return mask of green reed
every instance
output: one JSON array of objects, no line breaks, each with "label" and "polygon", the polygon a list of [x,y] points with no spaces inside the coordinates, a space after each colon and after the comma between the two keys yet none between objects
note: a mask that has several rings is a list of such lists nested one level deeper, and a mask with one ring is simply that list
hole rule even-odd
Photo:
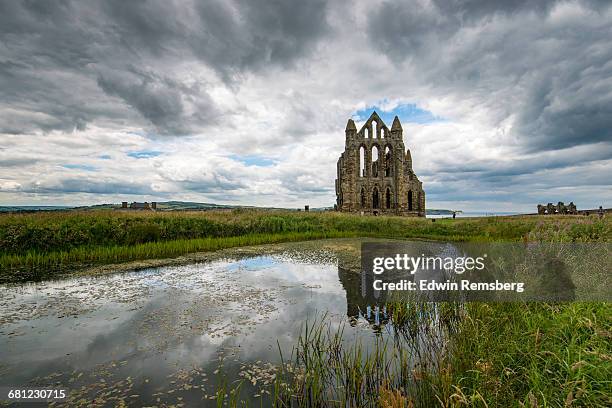
[{"label": "green reed", "polygon": [[30,251],[22,255],[5,254],[0,256],[0,282],[35,280],[51,277],[69,268],[100,264],[105,264],[156,258],[170,258],[190,253],[212,251],[228,248],[244,246],[328,238],[352,237],[356,235],[351,232],[331,231],[327,232],[314,232],[271,234],[253,234],[230,237],[206,238],[145,243],[133,245],[100,247],[79,247],[64,251],[44,253]]},{"label": "green reed", "polygon": [[[282,364],[272,396],[276,406],[289,407],[370,407],[385,406],[393,399],[403,402],[403,407],[413,403],[425,406],[435,401],[435,393],[438,386],[440,365],[445,354],[448,337],[458,319],[442,320],[440,308],[446,308],[445,315],[452,310],[455,315],[460,313],[461,305],[455,303],[442,306],[434,303],[422,302],[394,302],[385,307],[392,318],[385,324],[384,335],[377,335],[370,341],[365,341],[361,336],[371,337],[371,331],[365,331],[356,338],[346,336],[344,323],[335,323],[325,315],[305,323],[296,347],[289,362]],[[420,327],[417,333],[411,329],[415,326]]]},{"label": "green reed", "polygon": [[442,219],[436,220],[400,217],[370,217],[332,212],[313,212],[246,210],[193,212],[128,212],[104,210],[100,211],[68,211],[51,213],[13,214],[0,214],[0,281],[21,281],[48,277],[86,265],[90,265],[179,256],[192,252],[207,251],[238,246],[335,237],[374,237],[427,239],[457,241],[490,241],[553,240],[563,242],[586,241],[608,241],[612,235],[612,223],[609,218],[600,220],[595,217],[496,217],[465,219]]},{"label": "green reed", "polygon": [[262,404],[283,407],[561,407],[571,406],[606,407],[611,405],[612,344],[609,339],[612,328],[612,307],[606,303],[431,303],[417,302],[391,302],[385,307],[391,318],[386,326],[386,335],[378,335],[371,341],[345,336],[345,324],[334,322],[324,315],[304,324],[299,340],[289,359],[281,361],[269,401],[262,400]]}]

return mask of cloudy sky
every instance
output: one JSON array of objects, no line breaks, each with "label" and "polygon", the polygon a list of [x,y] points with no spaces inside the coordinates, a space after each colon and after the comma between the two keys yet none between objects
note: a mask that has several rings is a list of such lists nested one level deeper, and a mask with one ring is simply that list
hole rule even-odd
[{"label": "cloudy sky", "polygon": [[556,1],[416,0],[411,2],[299,0],[16,1],[0,0],[0,205],[85,204],[151,200],[173,200],[296,207],[333,205],[336,161],[344,146],[344,129],[348,117],[362,123],[374,108],[389,124],[396,113],[403,122],[405,144],[411,149],[415,170],[423,182],[430,208],[496,211],[533,211],[537,203],[573,201],[581,208],[612,205],[612,8],[608,1]]}]

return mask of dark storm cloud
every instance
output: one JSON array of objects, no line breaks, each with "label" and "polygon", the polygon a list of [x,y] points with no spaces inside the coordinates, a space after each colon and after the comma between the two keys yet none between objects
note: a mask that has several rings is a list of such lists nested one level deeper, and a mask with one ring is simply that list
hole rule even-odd
[{"label": "dark storm cloud", "polygon": [[[542,77],[534,81],[523,106],[517,111],[518,115],[514,129],[518,134],[529,136],[528,143],[532,150],[559,149],[579,145],[607,141],[612,141],[612,63],[612,45],[602,56],[588,60],[575,61],[570,72],[556,69],[552,77]],[[612,39],[612,28],[609,34]]]},{"label": "dark storm cloud", "polygon": [[193,192],[204,193],[227,193],[238,190],[243,189],[248,187],[249,184],[233,178],[215,174],[212,178],[204,180],[187,180],[179,182],[180,186],[185,189]]},{"label": "dark storm cloud", "polygon": [[219,61],[214,65],[219,71],[230,75],[234,70],[255,69],[260,68],[270,63],[286,66],[293,64],[299,57],[310,50],[316,40],[329,31],[326,15],[327,7],[326,0],[303,1],[299,0],[240,0],[235,2],[215,1],[198,3],[197,9],[205,35],[201,38],[196,38],[189,42],[194,52],[206,61]]},{"label": "dark storm cloud", "polygon": [[505,0],[499,1],[477,0],[433,0],[434,5],[445,15],[451,16],[459,22],[478,19],[495,14],[511,14],[523,11],[530,11],[539,13],[548,11],[557,0],[541,0],[537,1],[527,0]]},{"label": "dark storm cloud", "polygon": [[36,159],[23,157],[5,158],[0,157],[0,167],[19,167],[31,165],[36,163],[37,161]]},{"label": "dark storm cloud", "polygon": [[178,3],[181,7],[172,2],[145,2],[116,0],[104,2],[103,10],[117,26],[116,33],[126,47],[136,50],[145,50],[159,56],[174,52],[176,47],[187,50],[211,66],[227,79],[246,70],[256,70],[269,64],[290,65],[297,59],[309,51],[316,41],[329,30],[326,13],[327,0],[304,1],[296,0],[213,0]]},{"label": "dark storm cloud", "polygon": [[[195,125],[203,123],[212,124],[216,123],[217,108],[209,95],[196,89],[190,89],[169,78],[160,77],[152,73],[117,71],[99,72],[97,83],[108,95],[120,97],[125,103],[136,110],[164,133],[170,133],[176,135],[186,134],[197,129]],[[192,97],[196,103],[197,108],[193,114],[186,114],[183,99]]]},{"label": "dark storm cloud", "polygon": [[577,151],[576,148],[559,151],[554,154],[539,154],[532,157],[520,158],[510,161],[488,160],[482,160],[475,163],[458,163],[452,160],[440,158],[436,162],[436,167],[430,172],[422,172],[426,176],[443,175],[447,180],[452,181],[475,177],[484,182],[495,183],[502,185],[513,182],[516,176],[527,176],[544,171],[556,171],[566,168],[593,164],[612,160],[612,144],[600,143]]},{"label": "dark storm cloud", "polygon": [[[595,145],[578,147],[552,152],[547,152],[530,157],[511,160],[477,160],[473,163],[457,163],[451,160],[439,158],[436,162],[436,167],[431,171],[422,173],[428,199],[434,201],[450,201],[511,203],[515,206],[530,208],[536,203],[541,203],[573,200],[581,206],[598,206],[605,202],[610,190],[609,182],[610,165],[612,157],[612,144],[599,143]],[[590,190],[590,193],[580,190]]]},{"label": "dark storm cloud", "polygon": [[[236,81],[243,73],[257,71],[268,66],[290,66],[301,57],[309,53],[328,29],[325,1],[224,1],[218,0],[196,1],[60,1],[48,2],[0,0],[0,106],[12,111],[0,117],[0,132],[17,134],[40,129],[44,131],[82,129],[97,118],[140,126],[143,118],[163,134],[184,134],[209,125],[219,113],[204,84],[200,86],[184,85],[184,78],[172,73],[172,67],[187,60],[203,63],[227,81]],[[124,108],[113,103],[116,96],[125,102]]]},{"label": "dark storm cloud", "polygon": [[[496,16],[521,18],[520,13],[534,13],[542,15],[548,12],[560,0],[542,0],[538,1],[524,0],[493,1],[483,0],[433,0],[430,4],[411,2],[398,2],[386,1],[369,15],[368,28],[371,40],[385,51],[389,57],[395,60],[401,60],[408,56],[415,55],[421,52],[434,51],[427,48],[436,45],[434,41],[439,41],[441,45],[460,30],[476,23],[491,19]],[[585,2],[581,3],[590,6],[595,6],[599,9],[604,2]]]},{"label": "dark storm cloud", "polygon": [[140,194],[145,195],[160,193],[153,190],[148,184],[144,183],[131,182],[116,180],[106,180],[79,178],[68,178],[47,183],[35,184],[30,184],[20,188],[20,191],[27,193],[80,193],[103,194]]},{"label": "dark storm cloud", "polygon": [[[427,6],[386,2],[369,16],[368,29],[371,43],[397,63],[410,62],[439,93],[451,93],[465,97],[475,96],[498,123],[512,117],[512,133],[527,151],[555,150],[580,145],[612,140],[612,55],[612,20],[609,1],[501,1],[446,1],[438,0]],[[553,15],[556,7],[566,7],[559,15]]]}]

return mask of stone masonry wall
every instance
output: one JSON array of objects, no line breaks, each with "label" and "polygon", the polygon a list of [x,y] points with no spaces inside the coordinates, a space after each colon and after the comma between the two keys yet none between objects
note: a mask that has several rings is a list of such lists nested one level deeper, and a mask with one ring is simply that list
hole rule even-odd
[{"label": "stone masonry wall", "polygon": [[345,133],[345,149],[338,160],[336,185],[337,207],[339,211],[375,215],[382,214],[425,217],[425,194],[421,183],[412,168],[411,152],[406,150],[403,141],[403,129],[396,115],[390,130],[375,111],[358,132],[353,120],[349,119]]}]

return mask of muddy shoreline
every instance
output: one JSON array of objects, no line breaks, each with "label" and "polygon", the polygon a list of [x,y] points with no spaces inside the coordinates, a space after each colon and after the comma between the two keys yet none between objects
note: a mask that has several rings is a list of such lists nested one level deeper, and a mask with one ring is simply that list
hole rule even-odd
[{"label": "muddy shoreline", "polygon": [[[73,269],[59,274],[51,279],[43,279],[43,281],[50,280],[59,280],[74,277],[97,276],[135,271],[151,268],[188,265],[189,264],[210,262],[225,259],[241,259],[247,257],[266,255],[272,255],[290,251],[298,252],[304,250],[323,250],[332,252],[338,258],[338,262],[347,270],[358,270],[360,262],[360,246],[362,242],[379,242],[388,241],[392,239],[384,238],[333,238],[315,240],[247,246],[223,249],[212,252],[197,252],[173,258],[150,259],[92,266]],[[21,284],[24,282],[18,282],[14,284]]]}]

